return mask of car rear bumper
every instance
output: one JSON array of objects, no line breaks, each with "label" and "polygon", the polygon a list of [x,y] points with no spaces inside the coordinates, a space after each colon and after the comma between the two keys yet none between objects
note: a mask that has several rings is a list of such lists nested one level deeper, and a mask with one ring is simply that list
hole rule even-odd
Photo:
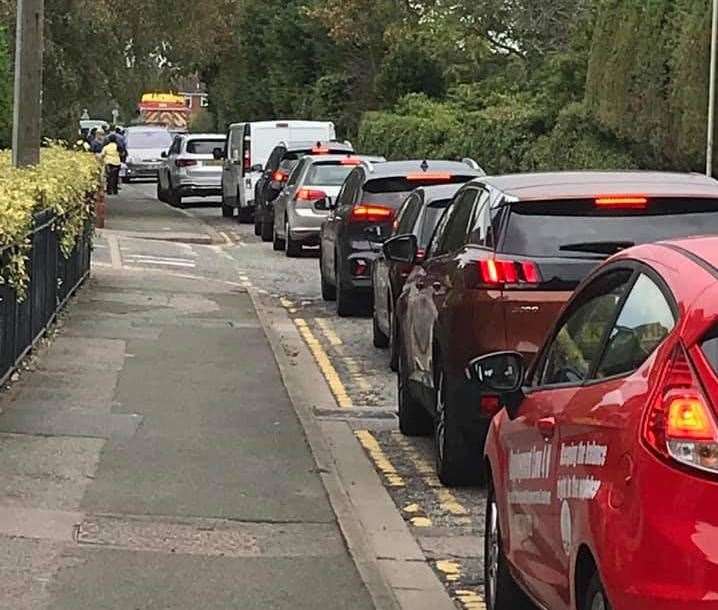
[{"label": "car rear bumper", "polygon": [[124,174],[126,177],[133,178],[157,178],[160,167],[160,164],[133,164],[125,166]]},{"label": "car rear bumper", "polygon": [[184,183],[180,185],[179,189],[182,196],[195,197],[206,197],[221,196],[222,190],[220,186],[218,185],[211,186],[198,184],[188,184]]},{"label": "car rear bumper", "polygon": [[373,293],[372,274],[372,268],[375,260],[379,257],[380,253],[376,250],[360,248],[354,248],[348,256],[344,257],[342,277],[342,286],[347,289],[357,292],[369,294]]}]

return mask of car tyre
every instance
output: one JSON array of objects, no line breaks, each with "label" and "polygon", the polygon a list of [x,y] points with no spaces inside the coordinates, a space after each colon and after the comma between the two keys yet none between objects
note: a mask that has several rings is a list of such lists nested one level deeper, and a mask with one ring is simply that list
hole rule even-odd
[{"label": "car tyre", "polygon": [[221,206],[222,216],[225,218],[232,218],[234,215],[234,208],[231,206],[226,205],[223,199]]},{"label": "car tyre", "polygon": [[276,232],[274,232],[273,241],[273,250],[276,251],[283,251],[285,248],[285,244],[284,239],[280,238]]},{"label": "car tyre", "polygon": [[357,313],[357,305],[356,300],[357,296],[355,292],[342,286],[341,278],[338,269],[335,274],[336,282],[336,294],[337,314],[341,317],[351,317]]},{"label": "car tyre", "polygon": [[268,222],[265,220],[261,222],[261,238],[263,242],[272,242],[274,238],[274,226],[272,222]]},{"label": "car tyre", "polygon": [[399,430],[402,434],[409,437],[426,436],[431,434],[433,430],[433,422],[430,414],[419,401],[417,401],[411,393],[407,376],[405,360],[400,354],[397,376],[398,402]]},{"label": "car tyre", "polygon": [[157,185],[157,198],[160,202],[167,203],[166,199],[166,193],[164,189],[163,189],[161,185],[161,181],[158,180]]},{"label": "car tyre", "polygon": [[390,369],[396,373],[398,370],[399,347],[398,332],[398,323],[393,308],[390,314],[391,327],[390,330],[390,342],[389,346],[390,352]]},{"label": "car tyre", "polygon": [[255,217],[254,228],[254,232],[255,236],[261,236],[262,234],[262,224],[256,216]]},{"label": "car tyre", "polygon": [[242,224],[249,224],[254,222],[254,214],[251,208],[244,207],[238,209],[238,222]]},{"label": "car tyre", "polygon": [[608,598],[600,578],[600,575],[596,572],[590,581],[585,600],[584,610],[613,610]]},{"label": "car tyre", "polygon": [[289,225],[288,221],[285,221],[285,252],[287,257],[293,258],[297,258],[301,256],[302,252],[302,242],[292,239]]},{"label": "car tyre", "polygon": [[442,484],[451,487],[475,485],[482,482],[482,465],[481,456],[478,450],[478,442],[476,448],[468,446],[457,419],[458,408],[467,408],[454,399],[455,395],[448,376],[442,366],[437,362],[438,368],[435,395],[436,404],[435,443],[435,454],[437,474]]},{"label": "car tyre", "polygon": [[377,320],[376,311],[374,310],[372,318],[373,324],[373,344],[375,348],[384,349],[389,347],[389,338],[381,329],[379,325]]},{"label": "car tyre", "polygon": [[179,191],[173,188],[172,187],[171,183],[170,183],[168,192],[167,196],[168,202],[171,206],[176,207],[182,207],[182,197]]},{"label": "car tyre", "polygon": [[122,176],[121,178],[121,182],[124,184],[128,184],[132,181],[131,180],[128,176]]},{"label": "car tyre", "polygon": [[336,287],[328,282],[324,273],[324,269],[323,258],[321,252],[320,253],[319,261],[320,267],[321,293],[324,301],[332,302],[336,300]]},{"label": "car tyre", "polygon": [[484,573],[485,601],[487,610],[536,610],[535,607],[511,575],[502,546],[501,530],[499,521],[498,506],[493,488],[490,488],[487,499],[484,544]]}]

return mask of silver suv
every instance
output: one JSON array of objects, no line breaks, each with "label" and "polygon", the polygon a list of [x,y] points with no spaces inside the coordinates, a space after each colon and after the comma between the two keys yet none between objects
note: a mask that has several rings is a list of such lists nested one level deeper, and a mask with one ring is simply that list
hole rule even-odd
[{"label": "silver suv", "polygon": [[335,199],[339,193],[346,178],[357,165],[370,162],[377,163],[385,161],[383,157],[358,156],[352,153],[344,155],[305,156],[294,169],[285,187],[274,202],[274,250],[284,250],[289,257],[301,256],[303,246],[311,246],[318,245],[321,225],[329,214]]},{"label": "silver suv", "polygon": [[121,175],[123,182],[128,183],[133,179],[156,179],[162,163],[161,153],[169,148],[172,142],[172,135],[165,127],[150,125],[143,126],[132,126],[127,128],[125,133],[127,153],[128,155],[123,167]]},{"label": "silver suv", "polygon": [[225,148],[226,136],[221,134],[181,134],[176,135],[169,150],[162,153],[163,163],[159,171],[157,190],[158,199],[175,206],[181,206],[183,197],[204,197],[221,196],[222,166],[221,152]]}]

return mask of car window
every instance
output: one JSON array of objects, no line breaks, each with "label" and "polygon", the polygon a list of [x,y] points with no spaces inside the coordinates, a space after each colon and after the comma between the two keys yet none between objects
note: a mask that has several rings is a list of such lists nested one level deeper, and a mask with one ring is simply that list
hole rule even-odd
[{"label": "car window", "polygon": [[433,253],[435,256],[455,251],[465,245],[466,241],[469,223],[474,209],[474,204],[480,192],[475,189],[468,189],[462,193],[454,206],[450,210],[450,216],[443,231],[442,237],[438,244],[437,249]]},{"label": "car window", "polygon": [[482,190],[480,196],[479,201],[476,207],[476,213],[473,220],[469,236],[469,243],[486,247],[493,248],[493,240],[492,221],[490,203],[490,194],[487,190]]},{"label": "car window", "polygon": [[206,155],[212,155],[215,148],[224,148],[224,143],[222,140],[210,139],[204,140],[194,139],[187,142],[186,149],[187,153],[191,154]]},{"label": "car window", "polygon": [[453,213],[453,210],[456,204],[456,200],[452,200],[443,213],[437,224],[427,249],[427,259],[433,257],[438,252],[439,244],[442,240],[445,229]]},{"label": "car window", "polygon": [[422,200],[418,194],[411,194],[401,207],[397,222],[396,230],[394,232],[395,235],[404,235],[412,232],[416,221],[421,210]]},{"label": "car window", "polygon": [[616,317],[618,308],[632,276],[631,270],[621,270],[601,276],[586,287],[572,304],[546,352],[542,363],[538,385],[578,384],[586,380],[594,364],[600,356],[601,349],[606,333]]},{"label": "car window", "polygon": [[641,366],[675,326],[675,319],[669,303],[656,283],[645,274],[641,274],[634,285],[610,334],[606,349],[596,374],[598,379],[629,373]]},{"label": "car window", "polygon": [[177,136],[172,143],[172,146],[170,147],[169,154],[180,154],[182,140],[182,136]]},{"label": "car window", "polygon": [[230,131],[229,147],[230,159],[236,162],[242,159],[243,141],[244,131],[242,127],[236,127]]},{"label": "car window", "polygon": [[278,146],[272,152],[266,164],[265,169],[273,172],[279,169],[282,158],[286,151],[286,147]]},{"label": "car window", "polygon": [[446,209],[452,201],[449,199],[434,200],[428,205],[423,208],[423,212],[417,226],[414,227],[415,234],[417,234],[419,248],[426,249],[433,234]]},{"label": "car window", "polygon": [[360,171],[356,170],[349,175],[339,196],[338,202],[338,206],[351,207],[355,203],[362,185],[363,175]]},{"label": "car window", "polygon": [[296,186],[307,164],[306,159],[299,162],[295,160],[285,160],[280,164],[280,168],[288,172],[291,172],[287,183],[287,187],[291,187]]},{"label": "car window", "polygon": [[306,184],[316,186],[341,186],[353,168],[349,166],[336,163],[316,163],[312,165],[307,174]]},{"label": "car window", "polygon": [[133,149],[159,149],[166,150],[172,145],[173,139],[172,135],[169,131],[162,129],[151,129],[149,130],[136,130],[128,131],[127,138],[127,147]]}]

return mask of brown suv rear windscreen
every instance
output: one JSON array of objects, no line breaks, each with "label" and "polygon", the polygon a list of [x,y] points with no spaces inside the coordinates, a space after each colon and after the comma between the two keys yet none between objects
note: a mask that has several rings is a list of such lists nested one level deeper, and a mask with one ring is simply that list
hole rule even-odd
[{"label": "brown suv rear windscreen", "polygon": [[511,204],[511,210],[499,249],[504,253],[530,257],[568,257],[572,258],[606,256],[624,247],[667,239],[699,235],[718,234],[718,199],[649,199],[644,205],[635,207],[607,206],[598,205],[594,200],[580,200],[545,202],[530,202]]}]

